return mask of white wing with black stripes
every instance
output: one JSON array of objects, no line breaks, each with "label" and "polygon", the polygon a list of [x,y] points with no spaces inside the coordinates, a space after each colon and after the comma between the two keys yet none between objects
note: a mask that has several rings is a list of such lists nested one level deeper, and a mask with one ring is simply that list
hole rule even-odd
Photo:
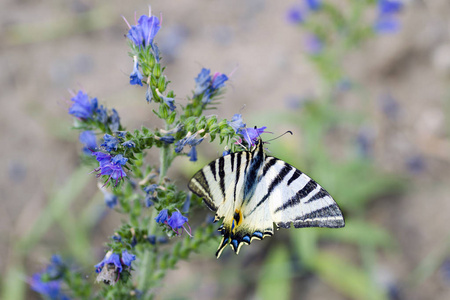
[{"label": "white wing with black stripes", "polygon": [[237,254],[243,243],[250,244],[253,238],[260,239],[273,235],[273,223],[278,227],[288,228],[292,225],[297,228],[304,227],[322,227],[339,228],[345,225],[343,215],[335,201],[320,185],[303,173],[285,162],[274,157],[266,156],[263,149],[263,143],[258,141],[254,149],[230,154],[213,161],[194,175],[188,186],[194,193],[203,198],[208,207],[216,213],[215,220],[223,219],[223,223],[219,228],[223,236],[222,241],[216,254],[218,258],[225,246],[229,244]]}]

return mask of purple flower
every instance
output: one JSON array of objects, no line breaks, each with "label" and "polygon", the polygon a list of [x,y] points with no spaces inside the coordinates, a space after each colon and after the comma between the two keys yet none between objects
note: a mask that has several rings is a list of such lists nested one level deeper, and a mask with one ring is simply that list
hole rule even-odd
[{"label": "purple flower", "polygon": [[[177,229],[183,228],[192,238],[190,227],[188,223],[187,224],[188,219],[189,218],[184,217],[179,211],[175,211],[169,219],[168,218],[167,224],[175,231],[178,236],[180,234]],[[184,223],[188,225],[189,229],[189,231],[184,227]]]},{"label": "purple flower", "polygon": [[227,124],[233,128],[236,134],[238,134],[240,129],[245,127],[247,125],[243,123],[242,116],[241,114],[236,114],[232,117],[231,121],[228,121]]},{"label": "purple flower", "polygon": [[104,142],[100,145],[105,148],[106,151],[111,152],[112,150],[117,151],[119,140],[113,136],[108,134],[105,134],[103,138],[104,140]]},{"label": "purple flower", "polygon": [[106,124],[108,120],[107,110],[103,105],[99,105],[101,106],[96,110],[97,114],[96,119],[101,123],[106,125]]},{"label": "purple flower", "polygon": [[221,88],[225,86],[225,83],[228,79],[227,75],[216,72],[212,78],[209,69],[202,68],[201,72],[198,75],[195,79],[196,85],[194,91],[194,96],[199,96],[203,94],[203,96],[201,99],[203,104],[209,103],[213,97],[217,94],[217,91]]},{"label": "purple flower", "polygon": [[158,215],[155,219],[157,223],[161,223],[163,224],[167,222],[168,218],[168,210],[166,209],[164,209],[160,211]]},{"label": "purple flower", "polygon": [[104,195],[104,201],[107,206],[112,209],[113,208],[118,204],[118,200],[117,196],[111,193],[105,192]]},{"label": "purple flower", "polygon": [[143,86],[142,82],[143,78],[143,76],[140,72],[139,70],[139,66],[136,55],[135,57],[134,55],[134,64],[132,73],[130,75],[130,84],[133,85],[138,85]]},{"label": "purple flower", "polygon": [[395,0],[378,0],[378,11],[379,13],[384,15],[387,14],[394,14],[400,12],[403,6],[403,4],[401,1]]},{"label": "purple flower", "polygon": [[288,22],[294,24],[303,23],[304,21],[304,17],[303,13],[301,9],[298,5],[294,5],[296,6],[292,6],[287,12],[286,18]]},{"label": "purple flower", "polygon": [[136,46],[141,47],[147,48],[153,44],[153,40],[155,36],[158,32],[161,26],[159,19],[155,16],[149,16],[143,15],[138,19],[138,24],[131,26],[127,35],[127,36]]},{"label": "purple flower", "polygon": [[153,184],[146,186],[144,189],[144,190],[147,194],[155,192],[158,187],[158,184]]},{"label": "purple flower", "polygon": [[191,202],[191,196],[192,195],[188,194],[184,203],[183,202],[182,212],[187,214],[189,211],[190,206]]},{"label": "purple flower", "polygon": [[381,16],[379,17],[378,17],[374,25],[374,30],[379,33],[392,33],[397,32],[400,28],[400,24],[398,20],[394,19],[394,17],[390,16]]},{"label": "purple flower", "polygon": [[29,283],[32,289],[46,298],[51,299],[66,300],[71,299],[65,295],[61,290],[62,280],[46,280],[45,273],[35,273],[29,281]]},{"label": "purple flower", "polygon": [[110,252],[107,252],[104,258],[99,264],[95,265],[96,273],[100,273],[105,265],[114,265],[116,270],[118,271],[118,273],[122,272],[122,266],[119,255],[115,253],[112,253],[112,251],[108,251]]},{"label": "purple flower", "polygon": [[322,40],[317,36],[312,34],[307,36],[305,41],[306,49],[306,50],[309,54],[314,55],[320,54],[320,53],[323,49],[323,45],[324,47]]},{"label": "purple flower", "polygon": [[119,131],[120,125],[120,117],[117,111],[113,108],[112,110],[112,114],[109,118],[109,127],[113,133]]},{"label": "purple flower", "polygon": [[131,265],[132,261],[136,260],[136,256],[132,254],[128,253],[128,251],[123,249],[121,259],[123,265],[125,265],[129,267],[131,267]]},{"label": "purple flower", "polygon": [[216,90],[225,86],[225,82],[229,79],[228,78],[225,74],[222,74],[218,72],[216,72],[213,77],[212,79],[211,88],[214,90]]},{"label": "purple flower", "polygon": [[190,151],[187,155],[190,157],[190,161],[194,162],[197,161],[197,153],[196,148],[197,147],[193,146]]},{"label": "purple flower", "polygon": [[396,0],[378,0],[378,15],[374,25],[374,30],[379,33],[390,33],[398,31],[400,27],[400,23],[395,19],[395,15],[399,13],[403,6],[403,2]]},{"label": "purple flower", "polygon": [[134,148],[136,146],[134,142],[130,140],[128,141],[126,141],[122,143],[123,146],[129,148]]},{"label": "purple flower", "polygon": [[156,197],[151,194],[147,194],[149,195],[146,195],[145,200],[144,198],[145,207],[149,207],[153,206],[154,202],[156,199]]},{"label": "purple flower", "polygon": [[191,145],[189,146],[194,147],[200,144],[204,139],[203,137],[196,139],[198,138],[195,138],[198,133],[198,132],[194,134],[192,134],[188,133],[187,136],[180,140],[175,143],[175,151],[176,153],[180,153],[186,145]]},{"label": "purple flower", "polygon": [[88,95],[84,93],[80,90],[77,95],[71,98],[71,101],[75,102],[72,105],[69,109],[69,114],[71,114],[81,119],[87,119],[91,118],[96,111],[97,109],[98,103],[97,98],[89,99]]},{"label": "purple flower", "polygon": [[189,219],[185,217],[179,212],[177,211],[176,210],[168,220],[168,225],[174,229],[174,230],[177,229],[182,228],[182,227],[188,220]]},{"label": "purple flower", "polygon": [[80,133],[79,137],[79,141],[85,145],[85,146],[83,149],[83,153],[90,156],[91,152],[90,150],[95,150],[97,147],[96,137],[93,131],[84,131]]},{"label": "purple flower", "polygon": [[122,166],[125,165],[128,159],[124,157],[120,154],[113,157],[111,155],[101,152],[93,152],[92,155],[95,155],[97,160],[99,163],[99,167],[93,171],[97,172],[97,177],[104,175],[109,175],[109,176],[105,183],[106,184],[111,178],[115,180],[117,185],[120,180],[124,177],[126,177],[126,173],[123,171]]},{"label": "purple flower", "polygon": [[317,0],[305,0],[307,6],[309,10],[316,11],[318,11],[321,7],[322,4],[321,1]]},{"label": "purple flower", "polygon": [[203,93],[208,87],[211,79],[210,72],[210,70],[203,67],[201,71],[195,79],[196,84],[194,92],[195,95],[199,95]]},{"label": "purple flower", "polygon": [[242,135],[249,146],[253,146],[255,145],[255,141],[259,138],[262,133],[269,133],[265,131],[263,131],[267,128],[265,125],[264,127],[258,128],[247,128],[241,129],[240,134]]},{"label": "purple flower", "polygon": [[172,136],[170,135],[166,135],[161,137],[156,137],[155,135],[155,139],[156,138],[163,141],[164,142],[168,144],[172,144],[175,140],[176,139]]}]

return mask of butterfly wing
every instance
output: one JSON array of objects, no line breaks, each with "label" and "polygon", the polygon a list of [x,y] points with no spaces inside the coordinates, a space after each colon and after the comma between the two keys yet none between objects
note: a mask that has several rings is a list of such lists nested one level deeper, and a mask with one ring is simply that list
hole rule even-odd
[{"label": "butterfly wing", "polygon": [[238,227],[234,235],[236,240],[231,242],[233,249],[238,252],[242,242],[249,244],[253,238],[262,239],[266,236],[273,236],[273,222],[278,227],[289,228],[292,224],[295,228],[308,227],[322,227],[337,228],[346,226],[340,209],[331,196],[317,183],[299,170],[285,162],[274,157],[267,156],[258,177],[257,190],[248,202],[242,205],[242,222]]},{"label": "butterfly wing", "polygon": [[215,160],[203,168],[194,175],[188,184],[189,189],[203,199],[205,203],[211,210],[216,212],[216,220],[229,214],[233,214],[233,210],[236,199],[241,197],[244,180],[244,175],[250,159],[250,153],[246,151],[241,152],[232,153]]},{"label": "butterfly wing", "polygon": [[274,157],[266,157],[265,164],[266,174],[261,178],[261,182],[268,187],[265,194],[261,199],[257,199],[255,207],[250,209],[249,214],[256,213],[261,206],[268,206],[270,210],[273,222],[279,227],[288,228],[292,225],[296,228],[307,227],[318,227],[339,228],[345,226],[344,218],[340,209],[328,192],[312,179],[297,169],[285,162]]},{"label": "butterfly wing", "polygon": [[222,241],[216,254],[218,258],[225,246],[230,243],[234,251],[238,253],[243,243],[250,244],[254,238],[259,239],[273,235],[273,223],[278,227],[288,228],[293,224],[295,228],[306,227],[329,227],[336,228],[344,226],[344,221],[341,211],[330,195],[319,185],[305,174],[283,161],[273,157],[266,156],[263,152],[262,144],[258,144],[253,151],[245,151],[234,153],[221,157],[207,165],[195,174],[188,185],[191,190],[203,199],[207,206],[216,213],[215,220],[224,218],[223,223],[219,228],[223,236]]}]

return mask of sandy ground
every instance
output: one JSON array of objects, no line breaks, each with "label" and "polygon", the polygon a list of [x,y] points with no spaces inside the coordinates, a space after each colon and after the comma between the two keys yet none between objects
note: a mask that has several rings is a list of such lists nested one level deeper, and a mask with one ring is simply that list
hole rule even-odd
[{"label": "sandy ground", "polygon": [[[117,110],[127,128],[138,128],[142,125],[158,126],[149,109],[144,109],[144,90],[128,85],[128,77],[133,64],[127,55],[126,26],[120,15],[133,22],[135,9],[140,14],[146,13],[148,3],[144,1],[3,1],[0,5],[1,26],[0,41],[0,85],[1,89],[0,132],[3,141],[0,152],[0,202],[0,274],[6,270],[13,254],[12,243],[27,232],[54,191],[64,183],[79,163],[77,133],[70,131],[71,119],[67,114],[70,96],[68,90],[82,88]],[[401,281],[428,255],[443,248],[449,235],[450,203],[449,167],[450,157],[449,123],[450,27],[450,2],[443,0],[428,1],[410,1],[401,18],[403,26],[398,34],[376,38],[350,54],[344,63],[349,74],[364,84],[371,95],[374,113],[375,161],[386,172],[410,176],[413,182],[403,195],[374,203],[369,214],[372,220],[393,234],[400,246],[397,254],[380,259],[383,270]],[[216,114],[228,118],[239,111],[249,118],[270,109],[287,110],[286,99],[292,96],[317,95],[320,88],[312,67],[305,59],[301,33],[285,21],[285,11],[296,1],[192,1],[166,1],[151,1],[154,13],[163,12],[163,28],[156,39],[165,55],[168,76],[181,104],[194,86],[193,79],[202,66],[229,74],[234,71],[225,99]],[[402,291],[404,299],[450,299],[450,283],[438,271],[420,285],[409,287]],[[310,280],[301,299],[343,299],[338,293],[317,280]],[[379,98],[388,92],[398,102],[398,117],[390,121],[381,113]],[[29,269],[35,271],[49,253],[58,249],[57,243],[42,247],[28,259]],[[425,170],[411,176],[404,161],[417,155],[424,158]],[[189,273],[193,266],[182,262],[179,270],[169,275],[168,282]],[[211,294],[205,282],[192,297],[208,299]],[[216,273],[220,265],[202,263],[205,272]],[[77,22],[77,17],[88,13],[95,17],[86,22]],[[112,217],[104,219],[104,229],[117,223]],[[96,190],[95,181],[86,193],[86,198],[92,197]],[[104,241],[96,239],[100,248]]]}]

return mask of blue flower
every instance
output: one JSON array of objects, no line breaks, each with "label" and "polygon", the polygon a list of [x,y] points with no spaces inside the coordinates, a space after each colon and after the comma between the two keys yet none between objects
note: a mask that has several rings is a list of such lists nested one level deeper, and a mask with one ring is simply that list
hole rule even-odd
[{"label": "blue flower", "polygon": [[224,74],[217,72],[211,77],[209,69],[202,68],[201,72],[198,75],[195,79],[196,85],[194,91],[194,95],[195,97],[199,96],[203,94],[201,99],[203,104],[209,103],[213,97],[217,94],[217,91],[221,88],[225,86],[225,83],[229,78]]},{"label": "blue flower", "polygon": [[227,124],[233,128],[236,134],[238,134],[240,129],[245,127],[247,125],[243,123],[242,116],[241,114],[236,114],[232,117],[231,121],[227,121]]},{"label": "blue flower", "polygon": [[119,140],[113,136],[108,134],[105,134],[103,138],[104,140],[104,141],[101,145],[101,146],[106,148],[104,149],[109,152],[113,151],[111,150],[117,151]]},{"label": "blue flower", "polygon": [[374,25],[374,30],[379,33],[390,33],[398,31],[400,27],[400,23],[395,19],[395,15],[399,13],[403,6],[403,2],[396,0],[378,0],[378,15]]},{"label": "blue flower", "polygon": [[155,16],[149,16],[143,15],[138,19],[138,24],[131,26],[127,35],[127,36],[136,46],[141,47],[147,48],[153,44],[153,40],[155,36],[158,32],[160,28],[160,23],[159,19]]},{"label": "blue flower", "polygon": [[101,106],[96,110],[97,114],[96,119],[101,123],[106,125],[106,124],[108,120],[107,110],[103,105],[99,105]]},{"label": "blue flower", "polygon": [[148,85],[145,97],[146,97],[146,100],[149,104],[153,99],[153,93],[151,89],[151,85]]},{"label": "blue flower", "polygon": [[89,150],[95,150],[97,147],[96,137],[93,131],[84,131],[80,133],[79,137],[79,141],[85,145],[85,146],[83,149],[83,153],[87,155],[91,155],[91,151]]},{"label": "blue flower", "polygon": [[109,127],[113,133],[119,131],[120,125],[120,117],[117,111],[113,108],[112,110],[112,114],[109,118]]},{"label": "blue flower", "polygon": [[139,66],[136,55],[135,57],[134,55],[134,64],[132,73],[130,75],[130,84],[133,85],[138,85],[143,86],[142,82],[143,78],[143,76],[140,72],[139,70]]},{"label": "blue flower", "polygon": [[187,136],[180,140],[175,143],[175,151],[176,153],[180,153],[186,145],[191,145],[189,146],[194,147],[200,144],[204,139],[203,137],[196,139],[198,138],[195,138],[198,133],[198,132],[194,134],[193,135],[189,133],[188,132]]},{"label": "blue flower", "polygon": [[120,180],[126,177],[126,173],[123,171],[122,166],[125,165],[128,159],[124,157],[120,154],[113,157],[111,155],[101,152],[93,152],[92,155],[96,156],[96,158],[99,163],[99,167],[93,171],[97,172],[97,177],[104,175],[109,175],[109,176],[105,183],[106,184],[111,178],[115,180],[117,185]]},{"label": "blue flower", "polygon": [[158,184],[153,184],[146,186],[144,189],[144,190],[147,194],[155,192],[158,187]]},{"label": "blue flower", "polygon": [[156,243],[156,236],[154,235],[149,235],[147,239],[150,244],[155,245]]},{"label": "blue flower", "polygon": [[75,102],[72,105],[69,109],[69,114],[71,114],[81,119],[87,119],[91,118],[96,111],[97,109],[98,103],[97,98],[89,99],[88,95],[84,93],[80,90],[77,95],[71,98],[71,101]]},{"label": "blue flower", "polygon": [[173,136],[169,135],[164,135],[166,136],[159,137],[155,136],[155,138],[156,138],[163,141],[164,142],[168,144],[172,144],[175,140],[175,138]]},{"label": "blue flower", "polygon": [[160,93],[158,89],[156,89],[156,92],[159,97],[163,100],[166,105],[168,105],[170,110],[173,111],[177,108],[176,107],[174,104],[174,98],[172,97],[167,97]]},{"label": "blue flower", "polygon": [[181,228],[188,220],[189,219],[185,217],[179,212],[177,211],[176,210],[168,220],[168,225],[175,229]]},{"label": "blue flower", "polygon": [[305,46],[306,44],[306,50],[309,54],[314,55],[320,54],[322,51],[324,46],[322,41],[318,36],[311,34],[306,37]]},{"label": "blue flower", "polygon": [[66,271],[66,266],[59,255],[52,255],[50,262],[50,263],[45,270],[46,275],[52,280],[59,279],[61,279],[64,274],[65,269]]},{"label": "blue flower", "polygon": [[189,218],[184,217],[179,211],[175,211],[167,221],[167,224],[175,231],[177,235],[181,233],[178,232],[178,229],[182,228],[191,236],[192,236],[189,229],[189,232],[184,226],[184,224],[190,225],[187,223],[188,219]]},{"label": "blue flower", "polygon": [[136,146],[134,142],[130,140],[128,141],[126,141],[122,143],[123,146],[129,148],[134,148]]},{"label": "blue flower", "polygon": [[209,86],[211,78],[210,74],[210,70],[203,67],[201,71],[195,79],[196,85],[194,90],[194,94],[197,95],[199,95],[203,93]]},{"label": "blue flower", "polygon": [[115,253],[112,253],[112,251],[108,251],[102,261],[96,265],[95,264],[96,273],[100,273],[105,265],[109,265],[110,264],[115,266],[116,269],[119,273],[123,270],[119,255]]},{"label": "blue flower", "polygon": [[225,74],[222,74],[218,72],[216,72],[213,77],[212,79],[211,88],[214,90],[216,90],[225,86],[225,82],[229,79],[228,78]]},{"label": "blue flower", "polygon": [[231,150],[229,149],[225,150],[224,150],[222,154],[224,156],[229,155],[231,152]]},{"label": "blue flower", "polygon": [[51,281],[46,280],[45,273],[35,273],[29,281],[29,283],[32,289],[46,298],[54,300],[66,300],[71,299],[64,294],[61,290],[62,280],[49,280]]},{"label": "blue flower", "polygon": [[190,157],[190,161],[194,161],[193,162],[197,161],[197,153],[196,148],[197,147],[193,146],[190,151],[187,155]]},{"label": "blue flower", "polygon": [[400,12],[403,6],[403,4],[401,1],[395,0],[378,0],[378,11],[379,13],[384,15],[387,14],[394,14]]},{"label": "blue flower", "polygon": [[128,251],[127,250],[123,250],[122,253],[121,260],[123,264],[129,267],[131,267],[131,265],[132,261],[136,260],[136,256],[132,254],[128,253]]},{"label": "blue flower", "polygon": [[303,13],[301,9],[298,5],[294,5],[296,6],[292,6],[287,12],[286,18],[288,22],[294,24],[303,23],[304,21],[304,17]]},{"label": "blue flower", "polygon": [[191,200],[191,194],[188,194],[184,203],[183,202],[182,212],[187,214],[189,211]]},{"label": "blue flower", "polygon": [[322,4],[321,1],[317,0],[305,0],[307,6],[309,10],[316,11],[318,11],[321,7]]},{"label": "blue flower", "polygon": [[104,195],[104,201],[107,206],[112,209],[113,208],[118,204],[118,200],[117,196],[111,193],[105,192]]},{"label": "blue flower", "polygon": [[166,209],[164,209],[160,211],[158,215],[155,219],[157,223],[161,223],[163,224],[167,222],[168,218],[168,210]]},{"label": "blue flower", "polygon": [[249,146],[253,146],[255,145],[255,141],[259,138],[262,133],[269,133],[265,131],[263,131],[267,128],[265,125],[264,127],[258,128],[247,128],[241,129],[240,134],[242,135]]},{"label": "blue flower", "polygon": [[156,197],[151,194],[147,194],[149,195],[146,195],[145,200],[144,198],[145,207],[148,207],[146,208],[153,206],[154,202],[156,199]]}]

